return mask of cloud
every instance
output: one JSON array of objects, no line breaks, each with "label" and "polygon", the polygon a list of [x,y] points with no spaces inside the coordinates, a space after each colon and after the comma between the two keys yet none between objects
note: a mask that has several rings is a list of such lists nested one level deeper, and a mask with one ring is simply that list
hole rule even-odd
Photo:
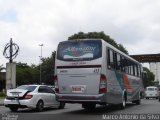
[{"label": "cloud", "polygon": [[10,39],[12,37],[14,42],[20,46],[20,52],[15,61],[19,61],[31,64],[31,63],[38,64],[39,62],[40,48],[38,45],[42,43],[44,44],[43,49],[43,57],[49,57],[56,48],[58,44],[58,42],[66,40],[70,36],[80,31],[85,32],[100,31],[104,31],[108,35],[119,43],[123,44],[128,50],[130,54],[149,53],[159,53],[158,46],[160,23],[160,16],[158,12],[160,8],[160,0],[149,1],[151,0],[103,0],[40,0],[1,0],[0,3],[0,52],[1,50],[0,57],[1,58],[0,65],[5,64],[8,60],[5,59],[2,54],[5,45]]}]

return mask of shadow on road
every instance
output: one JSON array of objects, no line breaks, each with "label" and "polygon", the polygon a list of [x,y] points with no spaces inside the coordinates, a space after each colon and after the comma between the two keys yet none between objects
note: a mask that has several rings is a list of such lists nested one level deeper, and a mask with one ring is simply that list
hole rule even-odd
[{"label": "shadow on road", "polygon": [[[105,113],[112,113],[120,110],[118,106],[116,105],[111,105],[107,106],[97,106],[95,109],[91,110],[87,110],[83,109],[77,110],[72,111],[64,112],[64,114],[72,114],[73,116],[73,114],[77,115],[75,114],[80,115],[80,114],[85,115],[101,115]],[[125,110],[131,108],[129,107],[135,106],[135,104],[129,103],[128,103],[125,109]]]},{"label": "shadow on road", "polygon": [[[63,114],[68,115],[72,114],[73,115],[100,115],[108,113],[112,113],[120,110],[118,106],[116,105],[103,106],[97,105],[95,109],[91,110],[86,110],[81,108],[77,110],[75,110],[67,111],[71,108],[67,108],[67,107],[63,109],[63,110]],[[14,112],[15,113],[17,114],[26,113],[30,113],[28,114],[33,113],[33,114],[42,113],[54,111],[61,111],[62,109],[54,108],[45,108],[42,112],[38,112],[34,109],[30,109],[26,108],[27,109],[20,109],[16,112]],[[128,103],[125,109],[124,110],[128,109],[136,105],[132,103]],[[9,113],[13,113],[12,111]],[[65,110],[66,108],[66,112]]]},{"label": "shadow on road", "polygon": [[[24,109],[20,109],[16,112],[10,112],[13,113],[30,113],[28,114],[33,113],[42,113],[40,112],[44,113],[42,112],[47,112],[55,110],[58,111],[56,110],[60,110],[62,109],[54,108],[44,108],[43,111],[39,112],[35,110],[37,109],[32,109],[26,108]],[[66,109],[68,108],[63,108]]]}]

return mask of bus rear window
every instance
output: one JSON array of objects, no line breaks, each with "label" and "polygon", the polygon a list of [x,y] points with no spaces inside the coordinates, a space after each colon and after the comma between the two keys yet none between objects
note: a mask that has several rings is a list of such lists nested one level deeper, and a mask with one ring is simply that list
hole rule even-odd
[{"label": "bus rear window", "polygon": [[57,59],[64,61],[84,61],[93,60],[101,57],[102,55],[102,44],[100,40],[84,40],[82,41],[69,41],[61,42],[58,46],[57,55]]}]

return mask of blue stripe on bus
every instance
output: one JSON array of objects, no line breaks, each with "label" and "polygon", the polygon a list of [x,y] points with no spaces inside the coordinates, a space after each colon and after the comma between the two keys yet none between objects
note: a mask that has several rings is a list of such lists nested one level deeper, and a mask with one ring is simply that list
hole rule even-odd
[{"label": "blue stripe on bus", "polygon": [[124,80],[124,74],[123,73],[115,72],[117,80],[118,81],[121,88],[121,90],[127,89],[125,90],[127,90],[127,94],[128,96],[132,96],[132,92],[129,92],[125,85]]}]

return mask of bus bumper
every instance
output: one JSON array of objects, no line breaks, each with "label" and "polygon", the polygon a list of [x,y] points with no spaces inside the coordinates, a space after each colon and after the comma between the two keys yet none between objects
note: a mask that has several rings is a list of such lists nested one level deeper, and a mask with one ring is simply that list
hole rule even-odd
[{"label": "bus bumper", "polygon": [[106,95],[104,94],[92,95],[88,95],[76,94],[72,95],[74,94],[70,95],[72,94],[56,94],[56,100],[60,102],[62,102],[62,101],[66,103],[82,103],[86,102],[101,103],[106,103]]}]

